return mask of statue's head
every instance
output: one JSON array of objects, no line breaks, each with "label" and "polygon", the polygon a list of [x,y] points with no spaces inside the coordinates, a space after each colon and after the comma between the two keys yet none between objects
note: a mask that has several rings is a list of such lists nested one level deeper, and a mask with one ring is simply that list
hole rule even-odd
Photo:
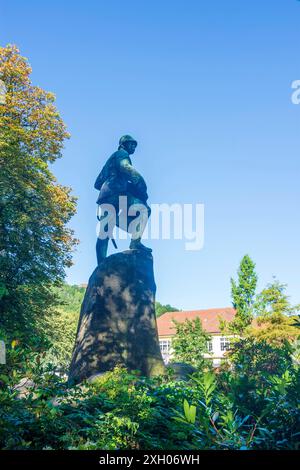
[{"label": "statue's head", "polygon": [[122,148],[128,152],[129,154],[133,154],[135,150],[138,142],[129,135],[125,135],[121,137],[119,141],[119,149]]}]

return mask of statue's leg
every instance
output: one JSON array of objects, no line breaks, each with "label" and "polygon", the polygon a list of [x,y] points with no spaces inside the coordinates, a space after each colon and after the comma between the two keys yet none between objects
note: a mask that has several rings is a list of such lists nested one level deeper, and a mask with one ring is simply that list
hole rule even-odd
[{"label": "statue's leg", "polygon": [[107,238],[103,240],[99,238],[97,238],[96,246],[96,250],[97,260],[98,265],[106,258],[107,254],[108,247],[108,243],[109,239]]},{"label": "statue's leg", "polygon": [[149,218],[151,214],[151,210],[149,206],[144,202],[136,198],[129,198],[128,207],[131,205],[141,205],[142,210],[140,212],[138,216],[139,217],[139,221],[137,225],[129,223],[136,219],[136,216],[128,216],[128,231],[131,235],[131,240],[129,248],[132,249],[140,249],[151,252],[152,250],[141,243],[141,239]]},{"label": "statue's leg", "polygon": [[[114,207],[112,205],[112,211],[105,209],[105,213],[99,217],[99,232],[96,244],[96,249],[97,261],[98,265],[106,258],[107,254],[109,238],[110,238],[113,227],[115,224],[116,215]],[[106,234],[105,238],[102,234]]]}]

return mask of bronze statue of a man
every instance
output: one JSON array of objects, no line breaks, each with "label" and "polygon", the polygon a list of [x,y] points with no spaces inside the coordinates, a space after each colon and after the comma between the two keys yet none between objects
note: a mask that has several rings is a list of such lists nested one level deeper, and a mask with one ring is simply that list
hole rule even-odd
[{"label": "bronze statue of a man", "polygon": [[[141,237],[151,212],[150,208],[147,204],[148,197],[146,184],[143,178],[133,166],[130,157],[134,152],[138,142],[129,135],[125,135],[120,138],[118,150],[111,155],[102,169],[96,180],[94,187],[100,191],[98,196],[97,203],[101,209],[101,216],[98,218],[100,222],[100,227],[96,247],[97,258],[98,266],[107,255],[108,244],[109,238],[112,238],[112,230],[115,225],[131,234],[131,238],[130,249],[137,249],[151,252],[152,250],[141,243]],[[139,214],[139,224],[133,228],[132,222],[137,218],[126,211],[131,207],[137,207]],[[126,198],[126,208],[119,203]]]}]

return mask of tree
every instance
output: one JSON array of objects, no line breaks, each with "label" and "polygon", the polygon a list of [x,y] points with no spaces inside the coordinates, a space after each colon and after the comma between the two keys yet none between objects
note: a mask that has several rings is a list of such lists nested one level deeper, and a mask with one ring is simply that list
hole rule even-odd
[{"label": "tree", "polygon": [[0,77],[5,86],[6,94],[0,105],[0,163],[1,167],[0,188],[0,272],[1,312],[0,327],[1,333],[9,338],[17,335],[29,343],[46,336],[47,318],[55,301],[51,288],[54,283],[59,283],[64,277],[64,268],[71,265],[71,253],[76,241],[71,230],[66,225],[75,212],[75,199],[70,193],[70,188],[59,185],[49,169],[49,164],[61,156],[64,141],[68,136],[64,123],[54,105],[54,95],[38,87],[32,85],[30,78],[31,69],[26,58],[22,57],[16,46],[0,47]]},{"label": "tree", "polygon": [[261,377],[263,373],[278,374],[283,373],[287,366],[291,364],[290,348],[285,343],[284,347],[280,347],[279,345],[271,344],[263,338],[257,338],[252,335],[246,335],[245,337],[236,339],[232,344],[227,356],[235,369],[239,373],[243,370],[244,375],[252,379],[257,376]]},{"label": "tree", "polygon": [[177,308],[173,307],[172,306],[168,304],[164,305],[159,303],[160,302],[155,302],[155,307],[156,317],[160,317],[162,315],[167,312],[179,311]]},{"label": "tree", "polygon": [[286,285],[279,282],[278,280],[274,279],[273,282],[268,284],[257,296],[254,305],[254,309],[256,316],[255,323],[247,329],[246,334],[267,342],[273,345],[279,346],[288,342],[293,343],[299,336],[299,329],[296,323],[296,314],[299,310],[299,305],[292,306],[286,293]]},{"label": "tree", "polygon": [[66,312],[74,312],[79,313],[81,306],[87,288],[81,286],[75,285],[71,285],[64,283],[61,286],[53,288],[53,292],[57,299],[60,305],[60,309]]},{"label": "tree", "polygon": [[85,288],[75,285],[69,285],[64,282],[61,286],[53,288],[53,292],[57,300],[59,306],[55,309],[55,313],[48,319],[49,331],[49,338],[51,342],[51,347],[47,354],[47,358],[51,363],[56,365],[61,370],[65,370],[67,373],[71,360],[72,352],[74,347],[81,306],[85,292]]},{"label": "tree", "polygon": [[188,319],[181,323],[174,321],[176,328],[176,334],[172,342],[172,347],[174,350],[174,356],[175,360],[189,364],[199,369],[203,368],[206,362],[203,355],[208,352],[208,343],[211,339],[211,336],[204,331],[200,319],[196,318],[195,320],[188,320]]},{"label": "tree", "polygon": [[255,271],[255,264],[247,254],[242,259],[238,271],[238,280],[236,281],[231,277],[231,291],[233,307],[236,309],[236,316],[233,322],[231,322],[231,326],[238,332],[242,332],[246,326],[247,326],[251,323],[253,316],[253,306],[255,297],[257,282],[257,275]]},{"label": "tree", "polygon": [[255,309],[256,316],[267,316],[271,314],[281,313],[286,315],[295,314],[299,309],[299,305],[291,306],[288,295],[286,293],[287,285],[281,283],[275,278],[273,278],[273,282],[269,283],[257,296],[254,307]]}]

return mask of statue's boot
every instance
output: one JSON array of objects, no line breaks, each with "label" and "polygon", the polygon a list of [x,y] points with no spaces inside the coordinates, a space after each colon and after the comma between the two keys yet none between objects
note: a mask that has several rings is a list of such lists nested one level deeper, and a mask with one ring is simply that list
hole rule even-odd
[{"label": "statue's boot", "polygon": [[96,248],[97,260],[98,265],[100,265],[103,260],[107,257],[108,244],[109,240],[108,238],[103,239],[97,238]]},{"label": "statue's boot", "polygon": [[148,247],[147,247],[141,243],[141,239],[131,239],[131,240],[129,248],[132,249],[142,250],[146,252],[151,253],[152,251],[152,249]]}]

